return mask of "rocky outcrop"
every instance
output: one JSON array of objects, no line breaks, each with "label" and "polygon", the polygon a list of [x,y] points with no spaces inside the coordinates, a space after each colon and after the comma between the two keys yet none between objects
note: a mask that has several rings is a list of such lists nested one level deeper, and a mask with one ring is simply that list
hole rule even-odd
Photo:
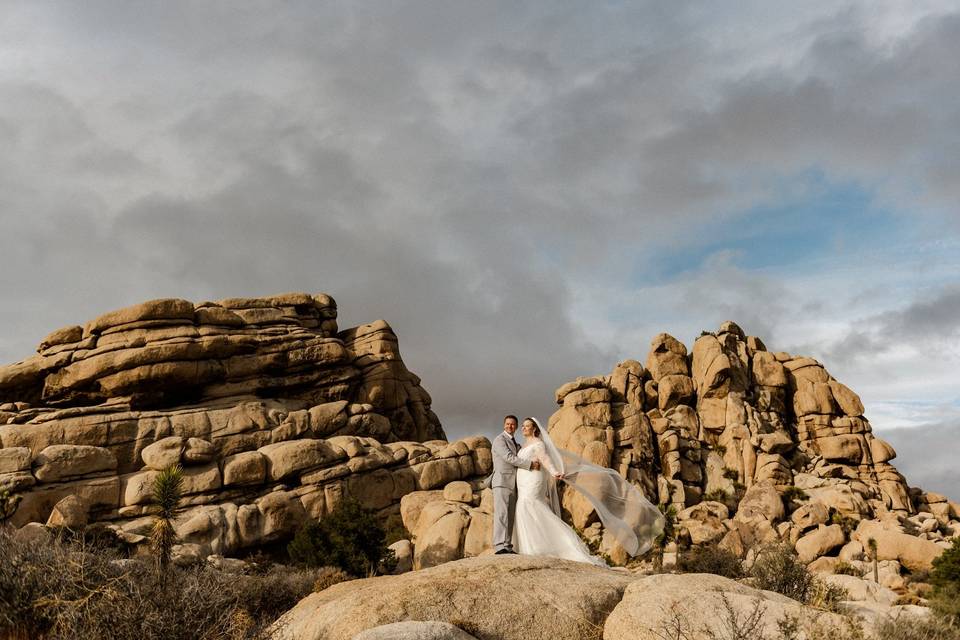
[{"label": "rocky outcrop", "polygon": [[274,624],[272,638],[295,640],[349,640],[365,630],[405,620],[438,621],[450,623],[478,638],[579,640],[591,636],[619,602],[633,576],[576,562],[526,556],[488,556],[460,560],[417,572],[345,582],[308,596]]},{"label": "rocky outcrop", "polygon": [[[617,364],[608,376],[580,377],[556,390],[558,409],[549,420],[549,431],[557,445],[613,469],[643,488],[652,502],[675,506],[682,540],[694,544],[717,543],[742,555],[759,544],[785,542],[794,545],[805,562],[836,555],[851,542],[865,548],[870,537],[877,539],[881,559],[897,560],[909,568],[923,569],[960,531],[960,506],[937,494],[911,488],[891,462],[896,454],[891,446],[873,434],[861,399],[812,358],[769,351],[759,338],[748,336],[733,322],[725,322],[716,333],[703,332],[690,349],[666,333],[653,338],[645,364],[630,359]],[[591,506],[572,494],[562,500],[570,519],[580,528],[598,526]]]},{"label": "rocky outcrop", "polygon": [[[184,497],[176,524],[182,557],[227,554],[288,538],[303,521],[327,514],[343,496],[353,496],[384,515],[399,514],[401,498],[412,492],[441,489],[458,480],[462,499],[490,469],[490,443],[482,436],[448,443],[420,380],[403,366],[394,332],[383,320],[338,332],[336,303],[326,294],[291,293],[272,297],[195,303],[177,299],[154,300],[105,314],[87,323],[53,332],[41,342],[36,356],[0,369],[0,485],[21,499],[10,521],[19,527],[31,522],[69,524],[85,521],[114,528],[130,543],[142,542],[152,521],[152,480],[159,471],[175,463],[184,466]],[[73,497],[83,505],[83,515],[64,498]]]},{"label": "rocky outcrop", "polygon": [[[277,640],[348,640],[352,638],[379,638],[382,629],[405,630],[394,625],[408,621],[431,621],[449,624],[475,637],[520,640],[542,638],[578,640],[601,637],[605,640],[638,640],[671,637],[708,637],[706,629],[721,635],[727,630],[725,599],[738,620],[744,620],[756,606],[763,612],[760,637],[779,637],[776,623],[790,615],[803,629],[816,625],[826,636],[845,627],[843,617],[813,609],[781,595],[755,589],[732,580],[708,574],[657,575],[645,576],[562,560],[527,556],[489,556],[462,560],[412,573],[344,582],[307,597],[273,624],[271,637]],[[447,626],[443,629],[452,635],[438,637],[458,637]],[[673,625],[680,624],[681,636]]]}]

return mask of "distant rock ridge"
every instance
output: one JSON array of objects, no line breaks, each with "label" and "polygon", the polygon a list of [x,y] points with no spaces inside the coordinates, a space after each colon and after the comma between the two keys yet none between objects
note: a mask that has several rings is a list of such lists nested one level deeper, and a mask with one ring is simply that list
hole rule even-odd
[{"label": "distant rock ridge", "polygon": [[183,511],[177,522],[181,557],[228,554],[289,538],[303,521],[328,513],[343,496],[353,496],[385,516],[398,515],[400,498],[414,491],[440,489],[453,481],[475,481],[490,471],[489,442],[483,437],[448,443],[419,378],[404,367],[393,330],[382,320],[338,332],[336,302],[327,294],[290,293],[274,296],[195,303],[179,299],[152,300],[107,313],[81,326],[65,327],[46,336],[33,357],[0,369],[0,486],[21,500],[10,521],[15,525],[62,521],[69,512],[75,520],[112,527],[134,544],[143,543],[150,524],[152,479],[159,470],[177,462],[185,467]]}]

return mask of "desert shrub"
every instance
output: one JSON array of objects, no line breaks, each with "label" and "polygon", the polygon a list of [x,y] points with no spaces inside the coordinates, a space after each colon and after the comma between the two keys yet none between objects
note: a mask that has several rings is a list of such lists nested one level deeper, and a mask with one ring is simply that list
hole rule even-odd
[{"label": "desert shrub", "polygon": [[856,529],[857,523],[854,519],[844,515],[839,512],[834,510],[831,514],[830,519],[831,524],[836,524],[841,527],[846,537],[848,537],[853,530]]},{"label": "desert shrub", "polygon": [[318,521],[310,521],[300,528],[287,548],[290,559],[297,564],[310,567],[332,566],[337,567],[351,575],[361,577],[391,571],[396,562],[395,554],[387,546],[385,532],[374,512],[365,508],[356,500],[345,497],[331,513]]},{"label": "desert shrub", "polygon": [[933,587],[930,599],[931,606],[937,614],[956,625],[960,625],[960,538],[954,538],[951,546],[932,562],[932,569],[929,574],[929,580]]},{"label": "desert shrub", "polygon": [[804,490],[792,485],[790,485],[783,490],[782,497],[785,501],[792,501],[797,502],[806,500],[810,497]]},{"label": "desert shrub", "polygon": [[387,517],[383,525],[385,536],[385,544],[390,545],[401,540],[412,540],[412,534],[406,528],[399,513],[394,513]]},{"label": "desert shrub", "polygon": [[263,574],[232,576],[236,581],[235,589],[246,610],[261,619],[273,620],[277,618],[310,593],[318,590],[316,586],[321,585],[325,588],[334,584],[348,580],[349,576],[340,570],[330,567],[304,569],[280,565],[274,565]]},{"label": "desert shrub", "polygon": [[755,587],[762,589],[777,592],[804,603],[808,601],[814,587],[814,576],[798,559],[793,549],[786,545],[775,545],[760,550],[750,572]]},{"label": "desert shrub", "polygon": [[739,475],[737,471],[727,467],[723,468],[722,476],[726,479],[733,480],[739,480]]},{"label": "desert shrub", "polygon": [[824,610],[835,613],[841,612],[840,602],[849,598],[849,592],[843,587],[819,580],[815,580],[813,586],[810,590],[806,604]]},{"label": "desert shrub", "polygon": [[954,538],[952,542],[952,546],[939,555],[932,563],[932,569],[929,574],[930,583],[936,588],[952,585],[960,585],[960,538]]},{"label": "desert shrub", "polygon": [[42,542],[18,540],[7,530],[0,530],[0,637],[43,638],[47,640],[94,638],[125,640],[184,640],[202,638],[209,640],[259,638],[266,627],[311,591],[319,576],[332,574],[331,570],[295,570],[276,566],[264,575],[234,575],[203,565],[186,570],[171,565],[164,576],[159,576],[148,559],[121,559],[113,551],[57,539]]},{"label": "desert shrub", "polygon": [[860,577],[862,573],[850,563],[840,560],[834,568],[834,573],[840,575],[848,575]]},{"label": "desert shrub", "polygon": [[877,629],[877,637],[887,640],[960,640],[960,628],[937,616],[928,616],[900,615],[896,617],[891,617],[883,621]]},{"label": "desert shrub", "polygon": [[5,490],[0,491],[0,523],[4,522],[12,516],[17,509],[22,497],[18,495],[12,495],[9,490],[3,489]]},{"label": "desert shrub", "polygon": [[661,534],[654,539],[653,552],[653,560],[654,570],[658,572],[663,570],[663,561],[665,549],[667,545],[676,540],[676,525],[677,511],[675,505],[668,505],[661,503],[658,508],[664,518],[664,525]]},{"label": "desert shrub", "polygon": [[687,573],[710,573],[734,579],[744,577],[744,571],[739,557],[732,552],[712,544],[696,546],[688,553],[684,555],[680,562],[680,570]]},{"label": "desert shrub", "polygon": [[717,502],[726,503],[730,498],[729,494],[722,489],[714,489],[703,496],[703,501],[713,501]]}]

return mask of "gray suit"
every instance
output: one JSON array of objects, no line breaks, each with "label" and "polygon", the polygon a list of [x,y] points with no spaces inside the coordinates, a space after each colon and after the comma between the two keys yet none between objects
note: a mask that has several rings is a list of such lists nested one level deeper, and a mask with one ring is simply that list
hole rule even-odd
[{"label": "gray suit", "polygon": [[513,550],[512,539],[517,497],[516,474],[518,468],[530,469],[532,461],[525,461],[516,456],[520,448],[513,437],[503,431],[492,441],[493,473],[489,480],[494,499],[494,519],[493,542],[495,552],[502,549]]}]

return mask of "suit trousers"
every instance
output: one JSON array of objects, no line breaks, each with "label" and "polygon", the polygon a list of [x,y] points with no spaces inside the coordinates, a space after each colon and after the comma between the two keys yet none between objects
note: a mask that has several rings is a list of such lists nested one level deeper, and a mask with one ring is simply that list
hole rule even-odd
[{"label": "suit trousers", "polygon": [[494,552],[504,549],[513,550],[512,540],[517,499],[517,490],[504,487],[494,487],[492,490],[494,501],[493,544]]}]

